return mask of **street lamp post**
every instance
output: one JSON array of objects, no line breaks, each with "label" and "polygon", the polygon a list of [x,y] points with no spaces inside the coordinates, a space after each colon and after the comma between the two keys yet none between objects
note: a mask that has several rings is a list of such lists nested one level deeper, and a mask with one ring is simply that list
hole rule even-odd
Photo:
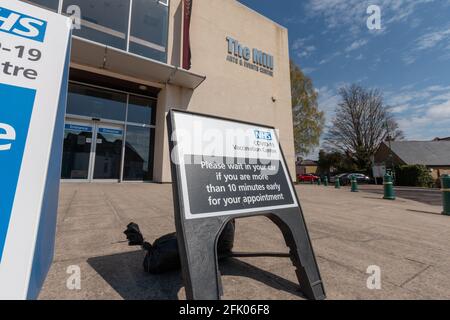
[{"label": "street lamp post", "polygon": [[390,132],[390,131],[387,119],[385,123],[387,134],[386,138],[388,142],[389,154],[388,153],[387,169],[388,167],[391,172],[391,175],[393,179],[394,182],[395,180],[395,175],[393,159],[392,148],[391,142],[392,138]]}]

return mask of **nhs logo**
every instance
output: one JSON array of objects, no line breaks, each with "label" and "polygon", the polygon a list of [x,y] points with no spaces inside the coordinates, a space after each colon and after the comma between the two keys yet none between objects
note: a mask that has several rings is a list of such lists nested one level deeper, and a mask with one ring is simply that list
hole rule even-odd
[{"label": "nhs logo", "polygon": [[263,140],[272,141],[272,136],[271,132],[256,130],[254,132],[257,140]]},{"label": "nhs logo", "polygon": [[3,7],[0,7],[0,31],[40,42],[43,42],[44,40],[47,24],[45,21],[17,12],[7,9]]}]

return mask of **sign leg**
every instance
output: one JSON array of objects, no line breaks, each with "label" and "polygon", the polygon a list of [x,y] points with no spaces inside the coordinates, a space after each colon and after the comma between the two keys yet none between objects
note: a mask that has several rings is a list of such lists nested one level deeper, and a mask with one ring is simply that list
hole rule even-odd
[{"label": "sign leg", "polygon": [[219,300],[222,292],[222,287],[218,265],[217,246],[217,242],[222,230],[225,226],[228,219],[220,218],[208,219],[186,220],[184,224],[184,233],[182,237],[178,237],[178,241],[183,241],[185,244],[179,243],[179,248],[185,247],[187,250],[180,250],[180,255],[185,255],[181,258],[183,277],[185,282],[186,298],[189,300]]},{"label": "sign leg", "polygon": [[287,245],[290,249],[291,260],[296,269],[296,274],[300,285],[300,289],[307,299],[321,300],[326,298],[324,286],[320,274],[308,233],[301,210],[295,208],[293,209],[279,210],[278,212],[268,216],[281,230],[285,239]]}]

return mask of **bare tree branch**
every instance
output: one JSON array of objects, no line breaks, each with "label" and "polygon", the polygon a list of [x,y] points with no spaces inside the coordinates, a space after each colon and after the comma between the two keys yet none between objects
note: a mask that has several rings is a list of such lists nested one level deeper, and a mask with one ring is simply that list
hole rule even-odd
[{"label": "bare tree branch", "polygon": [[354,85],[348,87],[344,87],[339,90],[341,100],[336,109],[336,115],[325,137],[326,146],[332,150],[341,152],[350,156],[360,169],[369,169],[371,164],[371,158],[379,147],[382,142],[386,140],[398,140],[404,138],[403,134],[394,118],[390,112],[388,107],[384,105],[383,98],[381,92],[377,90],[368,90],[360,86]]}]

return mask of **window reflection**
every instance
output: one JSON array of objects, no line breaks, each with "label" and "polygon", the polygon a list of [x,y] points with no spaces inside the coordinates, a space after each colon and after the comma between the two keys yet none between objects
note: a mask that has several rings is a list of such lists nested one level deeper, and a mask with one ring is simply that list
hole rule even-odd
[{"label": "window reflection", "polygon": [[125,151],[124,176],[124,180],[133,181],[152,180],[153,156],[152,158],[153,152],[152,147],[153,145],[154,129],[129,125],[127,127]]},{"label": "window reflection", "polygon": [[123,136],[123,130],[117,129],[104,128],[100,127],[97,131],[94,173],[94,179],[119,179],[120,175],[120,171]]},{"label": "window reflection", "polygon": [[[148,181],[153,179],[153,162],[155,129],[150,127],[155,125],[156,100],[144,97],[102,89],[76,83],[69,83],[69,89],[67,107],[67,115],[77,121],[82,121],[83,125],[70,123],[66,124],[62,178],[67,179],[88,179],[88,172],[93,172],[93,179],[119,179],[122,162],[122,152],[124,149],[123,175],[123,180],[130,181]],[[95,152],[95,165],[90,164],[89,155],[91,151],[91,143]],[[98,126],[97,135],[93,137],[92,128]],[[91,118],[100,119],[100,121],[92,121]],[[125,119],[127,112],[128,116],[127,122]],[[115,120],[113,124],[110,120]]]},{"label": "window reflection", "polygon": [[136,96],[130,95],[129,102],[128,111],[127,122],[142,124],[149,125],[154,125],[155,121],[155,116],[154,114],[156,110],[156,100],[153,100]]},{"label": "window reflection", "polygon": [[59,4],[59,0],[26,0],[23,2],[28,2],[51,10],[57,12],[58,10]]},{"label": "window reflection", "polygon": [[125,121],[126,109],[126,102],[127,98],[126,94],[100,89],[98,89],[82,85],[71,83],[69,86],[66,114],[85,116],[92,118],[107,119],[112,120]]},{"label": "window reflection", "polygon": [[67,8],[71,5],[76,5],[80,7],[81,11],[81,29],[74,29],[73,34],[84,38],[112,46],[124,50],[127,48],[127,34],[130,5],[130,0],[105,0],[101,1],[95,0],[64,0],[63,12],[67,12]]},{"label": "window reflection", "polygon": [[[73,34],[77,36],[120,49],[163,62],[167,61],[168,24],[169,16],[169,7],[156,0],[133,0],[132,5],[130,0],[62,0],[62,14],[72,15],[72,11],[68,11],[69,6],[78,6],[81,13],[81,29],[73,29]],[[57,12],[59,7],[59,0],[21,0],[32,3]],[[130,25],[130,35],[128,40],[128,25]],[[130,9],[131,11],[131,23],[129,24]]]},{"label": "window reflection", "polygon": [[134,0],[133,3],[130,36],[130,51],[134,53],[165,62],[166,58],[167,37],[168,29],[168,7],[156,1],[140,0]]},{"label": "window reflection", "polygon": [[92,127],[70,124],[65,124],[64,141],[61,178],[66,179],[87,179],[88,175],[92,138]]}]

